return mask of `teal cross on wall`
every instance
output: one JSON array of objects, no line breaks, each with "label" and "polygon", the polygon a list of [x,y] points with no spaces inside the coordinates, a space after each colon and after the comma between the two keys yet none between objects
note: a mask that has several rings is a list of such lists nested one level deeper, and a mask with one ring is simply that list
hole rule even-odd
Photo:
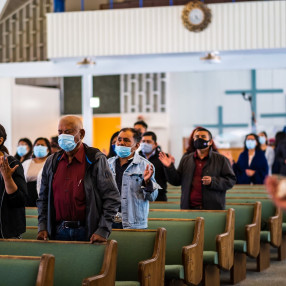
[{"label": "teal cross on wall", "polygon": [[[266,94],[279,93],[283,93],[283,89],[257,89],[256,80],[256,70],[251,70],[251,89],[249,90],[227,90],[225,93],[229,95],[239,95],[237,94],[243,95],[241,94],[251,95],[252,100],[251,105],[251,109],[252,113],[256,118],[257,110],[257,94]],[[254,128],[255,130],[255,126],[251,126]],[[254,121],[253,124],[255,124]]]},{"label": "teal cross on wall", "polygon": [[222,106],[218,106],[218,123],[216,124],[202,124],[200,125],[198,124],[194,126],[201,126],[207,128],[217,128],[219,131],[219,135],[222,135],[223,133],[223,129],[226,128],[244,128],[248,127],[248,124],[224,124],[223,121],[223,108]]}]

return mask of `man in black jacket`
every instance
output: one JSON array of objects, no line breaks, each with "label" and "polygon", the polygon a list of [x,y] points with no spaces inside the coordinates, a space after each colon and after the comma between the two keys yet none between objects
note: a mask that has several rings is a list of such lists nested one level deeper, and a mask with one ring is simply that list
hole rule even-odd
[{"label": "man in black jacket", "polygon": [[159,153],[160,153],[157,142],[157,137],[155,133],[150,131],[144,133],[141,142],[140,147],[141,151],[138,154],[144,157],[154,165],[155,169],[155,178],[156,182],[163,188],[158,190],[159,192],[156,201],[167,201],[167,195],[166,197],[167,189],[167,179],[164,170],[164,166],[160,160],[159,159]]},{"label": "man in black jacket", "polygon": [[218,210],[225,208],[225,196],[227,189],[232,188],[236,181],[236,178],[227,158],[220,154],[212,151],[212,147],[213,142],[211,132],[203,128],[198,128],[194,134],[194,144],[196,151],[193,153],[185,154],[182,158],[177,171],[170,159],[164,153],[160,153],[159,158],[164,165],[167,178],[170,183],[177,186],[182,185],[181,205],[181,209],[195,209]]},{"label": "man in black jacket", "polygon": [[27,187],[25,179],[24,174],[23,168],[19,161],[13,157],[8,155],[6,147],[4,145],[7,136],[4,127],[0,124],[0,215],[0,238],[20,238],[20,235],[26,231],[25,206],[25,202],[27,198]]},{"label": "man in black jacket", "polygon": [[113,219],[117,212],[120,206],[120,195],[108,165],[105,155],[97,149],[89,147],[82,143],[85,133],[80,119],[75,116],[65,116],[60,120],[58,128],[59,138],[59,145],[63,150],[48,157],[43,169],[39,198],[37,202],[39,216],[38,235],[37,239],[46,240],[47,238],[59,240],[74,240],[81,241],[90,240],[91,243],[96,241],[101,242],[106,241],[111,231]]}]

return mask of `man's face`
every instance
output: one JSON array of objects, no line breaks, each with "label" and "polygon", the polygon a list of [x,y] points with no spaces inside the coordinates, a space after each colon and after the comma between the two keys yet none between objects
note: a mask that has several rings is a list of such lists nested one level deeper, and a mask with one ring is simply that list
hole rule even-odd
[{"label": "man's face", "polygon": [[140,124],[136,124],[135,126],[134,124],[134,129],[138,131],[142,134],[144,134],[147,130],[144,126]]},{"label": "man's face", "polygon": [[136,143],[135,138],[134,140],[133,133],[130,131],[126,131],[124,132],[120,132],[117,139],[116,144],[118,146],[132,147],[131,148],[131,152],[135,152],[138,148],[139,147],[139,143]]},{"label": "man's face", "polygon": [[58,129],[58,135],[64,134],[73,135],[75,143],[76,143],[83,139],[84,135],[84,130],[82,129],[77,128],[73,122],[70,122],[66,120],[62,120],[59,122]]},{"label": "man's face", "polygon": [[209,144],[207,145],[210,146],[212,145],[212,140],[209,139],[211,139],[208,132],[206,131],[197,131],[196,133],[195,131],[194,138],[193,136],[194,141],[200,138],[205,140],[210,142],[207,143]]},{"label": "man's face", "polygon": [[157,143],[152,139],[152,136],[143,136],[141,142],[141,143],[145,143],[153,145],[152,146],[152,150],[153,150],[157,147]]}]

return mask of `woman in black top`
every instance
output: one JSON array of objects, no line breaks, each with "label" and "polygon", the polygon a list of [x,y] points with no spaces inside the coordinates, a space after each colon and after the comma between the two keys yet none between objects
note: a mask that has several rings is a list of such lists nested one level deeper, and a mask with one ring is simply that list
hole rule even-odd
[{"label": "woman in black top", "polygon": [[27,189],[23,169],[21,163],[12,156],[9,156],[7,148],[3,145],[7,137],[4,127],[0,123],[0,210],[1,214],[0,219],[0,238],[19,238],[21,234],[26,231],[25,210],[25,202],[27,195]]}]

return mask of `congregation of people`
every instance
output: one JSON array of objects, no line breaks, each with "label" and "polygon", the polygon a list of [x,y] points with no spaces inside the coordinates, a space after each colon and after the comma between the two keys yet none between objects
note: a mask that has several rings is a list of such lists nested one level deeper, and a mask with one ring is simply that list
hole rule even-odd
[{"label": "congregation of people", "polygon": [[147,124],[143,121],[138,121],[131,127],[121,129],[112,135],[108,154],[104,154],[99,150],[83,143],[85,135],[81,119],[75,116],[63,116],[58,125],[58,136],[50,138],[39,137],[33,143],[27,138],[19,138],[16,155],[11,156],[4,144],[7,138],[4,126],[0,125],[0,165],[1,227],[0,238],[21,238],[21,234],[25,232],[25,207],[38,207],[38,232],[37,239],[41,240],[56,239],[54,240],[105,242],[113,229],[146,229],[148,225],[149,202],[158,201],[167,201],[167,183],[176,186],[181,186],[181,209],[208,210],[225,210],[226,192],[236,184],[263,184],[266,177],[272,174],[286,175],[286,132],[281,132],[276,135],[275,147],[270,146],[266,132],[252,133],[245,136],[244,149],[236,162],[230,153],[220,153],[216,146],[210,131],[202,127],[195,128],[189,138],[189,144],[176,169],[174,156],[161,150],[156,134],[148,129]]}]

